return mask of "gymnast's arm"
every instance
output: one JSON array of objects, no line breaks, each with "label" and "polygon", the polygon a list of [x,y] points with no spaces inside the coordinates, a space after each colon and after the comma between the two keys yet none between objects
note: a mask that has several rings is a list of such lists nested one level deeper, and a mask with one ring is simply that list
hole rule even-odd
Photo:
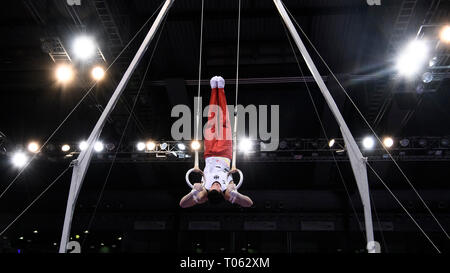
[{"label": "gymnast's arm", "polygon": [[234,182],[230,182],[227,187],[227,189],[225,192],[225,199],[230,202],[234,204],[235,203],[243,207],[250,207],[253,205],[253,201],[247,196],[237,192]]},{"label": "gymnast's arm", "polygon": [[183,197],[180,202],[180,207],[185,208],[191,207],[197,204],[201,204],[206,202],[207,200],[207,192],[205,188],[199,183],[195,183],[194,185],[194,189],[188,194]]}]

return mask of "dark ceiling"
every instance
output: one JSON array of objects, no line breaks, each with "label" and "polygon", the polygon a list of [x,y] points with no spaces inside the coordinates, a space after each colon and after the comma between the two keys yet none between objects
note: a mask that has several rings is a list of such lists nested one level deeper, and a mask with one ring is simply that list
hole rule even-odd
[{"label": "dark ceiling", "polygon": [[[422,24],[443,24],[448,22],[450,7],[448,1],[383,1],[381,6],[369,6],[365,0],[285,0],[285,4],[329,66],[338,77],[358,107],[379,135],[433,137],[450,136],[450,119],[449,70],[443,73],[436,90],[416,92],[418,80],[406,85],[393,79],[394,57],[403,44],[415,36]],[[77,81],[65,87],[57,85],[54,78],[55,63],[43,47],[45,39],[58,37],[69,53],[74,35],[85,33],[95,36],[108,66],[162,2],[145,0],[112,0],[106,1],[82,0],[82,5],[69,7],[65,1],[49,0],[4,1],[0,10],[0,110],[0,131],[4,134],[7,152],[32,140],[45,141],[88,90],[89,80],[86,76],[89,66],[78,64]],[[118,143],[141,82],[143,86],[130,126],[125,135],[125,143],[133,143],[139,139],[171,140],[170,129],[175,119],[170,117],[172,106],[183,102],[192,108],[197,89],[199,54],[201,0],[176,0],[158,34],[159,43],[152,43],[101,135],[103,140]],[[300,79],[286,84],[282,78],[301,76],[280,17],[271,0],[242,0],[242,11],[239,77],[250,82],[239,86],[239,103],[243,105],[280,105],[280,138],[324,138],[304,83]],[[240,159],[240,166],[246,175],[244,191],[254,195],[256,206],[251,213],[267,213],[282,202],[286,212],[311,212],[336,213],[349,213],[348,198],[343,188],[337,168],[330,162],[311,162],[257,163]],[[187,190],[183,180],[185,171],[190,168],[192,162],[169,163],[161,162],[134,164],[115,164],[97,215],[102,219],[111,213],[130,215],[154,213],[183,213],[177,208],[178,200]],[[235,94],[236,59],[238,1],[206,0],[205,5],[203,44],[202,79],[206,80],[215,75],[222,75],[227,81],[227,97],[231,105]],[[102,110],[138,48],[150,25],[146,26],[111,68],[106,79],[97,86],[53,137],[51,143],[74,142],[87,138]],[[42,191],[68,164],[67,160],[47,160],[42,158],[31,165],[0,202],[1,224],[5,225]],[[414,161],[399,163],[413,182],[429,199],[435,210],[441,202],[446,204],[442,211],[448,213],[450,199],[448,181],[449,161]],[[27,223],[45,226],[49,221],[57,226],[49,229],[59,234],[71,175],[67,174],[9,233],[12,237],[19,231],[30,229]],[[350,102],[344,95],[312,47],[307,46],[355,137],[362,137],[370,132]],[[83,229],[105,179],[110,163],[96,163],[91,166],[81,193],[77,229]],[[374,163],[384,179],[421,213],[420,204],[407,184],[391,162]],[[340,137],[339,131],[315,83],[309,80],[308,84],[330,137]],[[388,213],[403,213],[371,173],[369,179],[377,207]],[[8,156],[4,154],[1,159],[0,189],[4,189],[18,172],[10,167]],[[340,162],[354,204],[360,210],[360,201],[348,162]],[[405,9],[406,2],[415,2],[405,28],[401,28],[397,20]],[[202,85],[203,105],[209,101],[209,87]],[[182,88],[172,89],[170,82],[175,80],[187,83]],[[25,220],[34,213],[46,214],[41,220]],[[274,83],[257,83],[254,78],[271,78]],[[300,56],[304,76],[311,76]],[[106,3],[108,15],[101,15],[100,7]],[[236,208],[222,207],[223,212],[234,213]],[[152,59],[148,75],[144,78],[145,67]],[[197,209],[204,213],[211,213],[209,206]],[[114,24],[108,29],[105,17]]]}]

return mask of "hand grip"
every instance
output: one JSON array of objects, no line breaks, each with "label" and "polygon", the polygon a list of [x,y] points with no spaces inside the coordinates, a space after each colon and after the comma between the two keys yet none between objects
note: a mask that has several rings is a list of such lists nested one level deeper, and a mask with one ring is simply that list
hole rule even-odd
[{"label": "hand grip", "polygon": [[244,177],[242,171],[238,169],[233,169],[235,170],[231,170],[228,174],[228,178],[232,173],[237,172],[238,172],[240,177],[239,183],[237,184],[236,189],[237,191],[242,185]]},{"label": "hand grip", "polygon": [[193,172],[197,172],[202,174],[203,177],[203,172],[199,169],[195,168],[191,168],[193,169],[188,170],[185,177],[186,182],[188,186],[192,189],[194,188],[193,184],[189,181],[189,175]]}]

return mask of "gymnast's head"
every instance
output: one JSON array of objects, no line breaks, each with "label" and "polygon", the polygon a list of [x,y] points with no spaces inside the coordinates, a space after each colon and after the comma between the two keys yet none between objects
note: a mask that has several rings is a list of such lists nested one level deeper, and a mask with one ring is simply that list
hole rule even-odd
[{"label": "gymnast's head", "polygon": [[208,192],[208,198],[209,202],[213,204],[217,204],[221,203],[224,199],[224,196],[222,191],[221,186],[219,182],[214,182],[211,186],[210,190]]}]

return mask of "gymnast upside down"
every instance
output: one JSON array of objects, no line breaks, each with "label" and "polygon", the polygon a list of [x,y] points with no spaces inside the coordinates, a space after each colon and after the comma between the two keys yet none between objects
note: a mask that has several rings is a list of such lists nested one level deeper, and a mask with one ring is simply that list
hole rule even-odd
[{"label": "gymnast upside down", "polygon": [[[208,122],[205,131],[204,149],[205,167],[203,174],[202,183],[195,183],[192,191],[181,199],[180,204],[181,208],[186,208],[209,201],[210,202],[216,204],[226,200],[233,204],[237,204],[243,207],[251,207],[254,203],[249,197],[241,194],[237,191],[231,175],[229,175],[232,155],[232,151],[231,126],[229,118],[225,93],[225,80],[219,76],[211,78],[211,95],[208,114]],[[216,128],[216,122],[219,126],[222,128]]]}]

